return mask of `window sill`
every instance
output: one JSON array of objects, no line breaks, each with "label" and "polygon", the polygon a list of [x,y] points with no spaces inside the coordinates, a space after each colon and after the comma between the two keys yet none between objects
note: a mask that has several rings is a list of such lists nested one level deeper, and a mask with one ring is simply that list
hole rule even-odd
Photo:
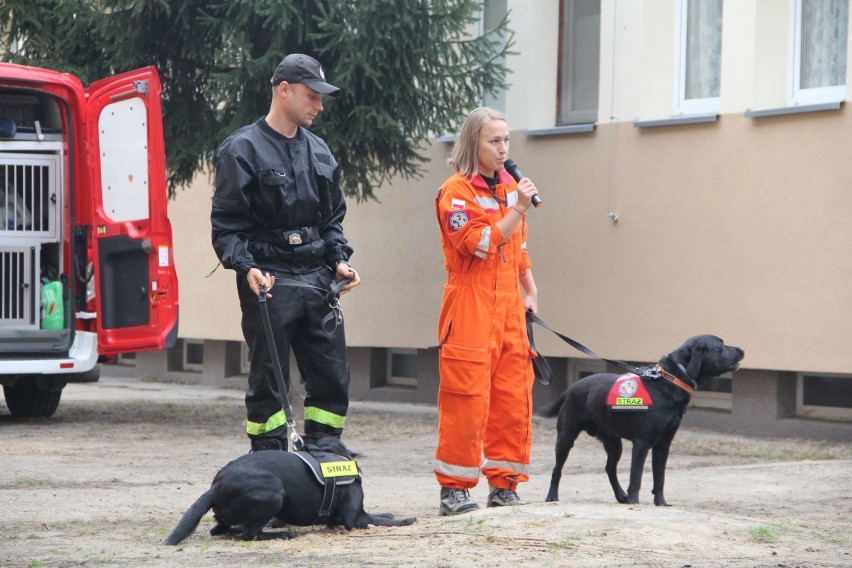
[{"label": "window sill", "polygon": [[593,132],[595,128],[595,123],[589,123],[587,124],[580,124],[559,126],[539,129],[524,129],[524,135],[530,137],[549,136],[571,134],[579,134]]},{"label": "window sill", "polygon": [[666,118],[642,120],[636,119],[633,124],[636,128],[649,128],[693,124],[712,123],[718,120],[719,115],[715,113],[711,114],[691,115]]},{"label": "window sill", "polygon": [[773,116],[777,116],[824,111],[839,110],[842,104],[842,100],[838,102],[802,105],[784,107],[761,109],[747,109],[744,114],[747,117],[756,118]]}]

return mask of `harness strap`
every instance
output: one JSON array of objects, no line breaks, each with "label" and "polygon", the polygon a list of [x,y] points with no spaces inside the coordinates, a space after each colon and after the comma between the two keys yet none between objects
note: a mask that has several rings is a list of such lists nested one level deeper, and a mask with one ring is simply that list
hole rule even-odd
[{"label": "harness strap", "polygon": [[532,324],[535,323],[548,330],[576,349],[594,358],[623,368],[635,374],[642,374],[639,369],[622,361],[609,359],[599,356],[588,348],[573,339],[554,330],[549,326],[533,312],[526,311],[527,327],[530,345],[537,354],[537,357],[533,360],[537,374],[541,383],[547,385],[552,381],[553,375],[551,368],[544,358],[534,346],[532,331]]},{"label": "harness strap", "polygon": [[324,486],[323,500],[320,506],[315,524],[320,524],[325,522],[328,518],[335,504],[335,499],[337,483],[337,478],[326,478]]}]

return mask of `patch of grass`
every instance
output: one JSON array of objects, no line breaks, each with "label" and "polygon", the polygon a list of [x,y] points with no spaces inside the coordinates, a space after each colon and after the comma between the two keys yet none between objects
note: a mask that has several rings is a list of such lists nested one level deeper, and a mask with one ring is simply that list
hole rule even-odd
[{"label": "patch of grass", "polygon": [[96,564],[116,564],[116,558],[114,554],[110,553],[105,550],[101,550],[99,554],[92,556],[91,561]]},{"label": "patch of grass", "polygon": [[760,525],[747,529],[753,541],[765,543],[772,543],[776,542],[782,533],[782,529],[779,527],[771,525]]},{"label": "patch of grass", "polygon": [[852,456],[852,444],[824,442],[804,442],[800,440],[747,438],[718,436],[708,439],[695,439],[686,435],[682,439],[676,438],[672,450],[686,455],[709,456],[724,456],[749,462],[810,461],[842,459]]},{"label": "patch of grass", "polygon": [[476,518],[472,517],[468,517],[464,522],[463,530],[466,532],[482,532],[485,528],[485,524],[486,520],[484,517]]},{"label": "patch of grass", "polygon": [[43,485],[48,482],[44,480],[39,479],[30,477],[23,476],[17,478],[12,481],[13,485],[20,487],[31,487]]},{"label": "patch of grass", "polygon": [[548,542],[547,545],[549,548],[556,549],[565,549],[570,548],[576,546],[576,542],[582,538],[582,534],[578,531],[573,531],[567,534],[562,540],[555,542]]},{"label": "patch of grass", "polygon": [[841,545],[848,545],[850,541],[849,538],[837,536],[830,536],[818,533],[814,533],[814,538],[820,541],[828,544]]},{"label": "patch of grass", "polygon": [[40,560],[36,559],[32,559],[27,565],[28,567],[33,568],[44,566],[44,562]]}]

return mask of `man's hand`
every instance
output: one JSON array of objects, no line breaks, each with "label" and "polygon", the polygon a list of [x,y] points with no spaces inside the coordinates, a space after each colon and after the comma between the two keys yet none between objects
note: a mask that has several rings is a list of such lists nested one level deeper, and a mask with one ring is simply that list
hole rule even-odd
[{"label": "man's hand", "polygon": [[[256,296],[260,296],[260,289],[263,288],[269,290],[271,290],[275,282],[275,277],[268,273],[264,274],[257,268],[251,268],[248,272],[246,277],[252,291]],[[272,297],[272,293],[267,293],[266,297],[268,298]]]},{"label": "man's hand", "polygon": [[339,262],[336,267],[336,271],[337,279],[344,279],[348,278],[352,281],[340,290],[340,295],[346,294],[353,288],[361,283],[360,275],[346,262]]}]

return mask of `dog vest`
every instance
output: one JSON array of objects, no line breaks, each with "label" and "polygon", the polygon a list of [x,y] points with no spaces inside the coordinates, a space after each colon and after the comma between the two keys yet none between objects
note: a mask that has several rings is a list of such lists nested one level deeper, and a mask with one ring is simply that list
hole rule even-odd
[{"label": "dog vest", "polygon": [[356,479],[360,479],[360,471],[355,461],[332,453],[312,449],[311,451],[301,450],[293,453],[305,463],[313,474],[317,482],[324,487],[323,498],[315,524],[320,524],[325,522],[336,505],[340,493],[335,490],[339,486],[351,485]]},{"label": "dog vest", "polygon": [[635,410],[646,411],[653,404],[652,399],[639,376],[632,373],[628,373],[619,377],[612,387],[608,395],[607,404],[612,410]]}]

